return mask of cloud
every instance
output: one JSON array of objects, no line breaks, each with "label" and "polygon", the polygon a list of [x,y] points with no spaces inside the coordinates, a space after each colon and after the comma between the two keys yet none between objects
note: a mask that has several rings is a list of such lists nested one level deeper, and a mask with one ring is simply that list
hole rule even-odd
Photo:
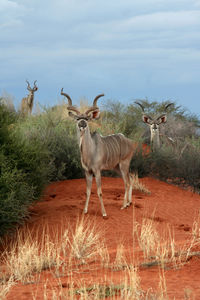
[{"label": "cloud", "polygon": [[1,28],[5,29],[10,27],[13,28],[17,28],[15,27],[22,24],[21,19],[21,17],[25,15],[27,11],[27,10],[24,6],[13,1],[5,0],[0,0],[0,28]]},{"label": "cloud", "polygon": [[170,11],[168,12],[157,12],[152,14],[148,14],[136,16],[125,21],[120,23],[119,26],[123,32],[123,30],[125,30],[130,29],[130,28],[134,30],[141,31],[145,30],[150,31],[154,30],[155,31],[167,30],[174,29],[174,30],[179,29],[183,29],[187,28],[191,26],[196,26],[200,25],[200,11],[182,11],[176,12]]},{"label": "cloud", "polygon": [[37,79],[40,86],[39,96],[43,102],[43,89],[51,90],[49,97],[53,100],[53,94],[59,85],[67,84],[72,92],[87,96],[92,90],[96,91],[101,87],[104,91],[108,90],[113,96],[116,90],[118,94],[129,93],[134,85],[141,91],[147,87],[146,93],[148,97],[148,90],[156,92],[157,87],[168,87],[173,84],[179,86],[183,84],[199,84],[200,72],[200,11],[199,7],[200,1],[194,0],[124,0],[113,1],[95,0],[60,0],[56,1],[38,0],[0,0],[0,41],[1,45],[0,52],[0,63],[3,70],[0,75],[0,85],[17,95],[23,92],[25,79]]}]

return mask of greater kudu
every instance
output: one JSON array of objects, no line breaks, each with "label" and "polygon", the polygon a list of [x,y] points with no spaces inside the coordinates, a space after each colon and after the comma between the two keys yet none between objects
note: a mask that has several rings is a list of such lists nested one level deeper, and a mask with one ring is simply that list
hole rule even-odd
[{"label": "greater kudu", "polygon": [[173,104],[174,103],[171,103],[167,104],[164,108],[164,113],[159,116],[160,117],[153,118],[146,114],[145,111],[144,107],[141,103],[136,101],[135,103],[140,106],[143,112],[142,119],[144,123],[145,123],[149,126],[150,130],[151,138],[150,136],[151,147],[152,151],[156,151],[155,150],[160,148],[160,130],[159,128],[161,123],[166,123],[167,119],[167,108]]},{"label": "greater kudu", "polygon": [[[125,185],[125,191],[122,209],[128,207],[132,202],[132,179],[129,170],[130,162],[133,154],[134,148],[132,141],[127,138],[122,134],[115,134],[106,136],[102,136],[98,133],[91,133],[88,124],[89,120],[94,120],[99,118],[100,112],[96,101],[105,94],[101,94],[96,96],[93,102],[93,106],[88,108],[83,114],[76,107],[72,105],[72,101],[69,95],[63,92],[61,88],[61,95],[64,95],[68,100],[68,104],[69,116],[75,119],[77,123],[77,131],[81,156],[81,160],[82,166],[85,170],[87,186],[86,194],[87,194],[84,210],[84,214],[88,212],[88,205],[91,193],[92,180],[94,175],[96,180],[97,188],[97,193],[101,204],[101,208],[103,217],[107,216],[104,206],[102,197],[101,180],[101,170],[106,170],[115,169],[120,171]],[[75,114],[71,112],[75,112]]]},{"label": "greater kudu", "polygon": [[36,81],[35,79],[33,88],[31,88],[30,84],[26,79],[27,85],[27,90],[29,91],[29,95],[28,96],[23,98],[21,101],[21,114],[25,116],[30,115],[31,115],[33,106],[34,96],[35,91],[39,90],[38,89],[38,87],[36,85]]}]

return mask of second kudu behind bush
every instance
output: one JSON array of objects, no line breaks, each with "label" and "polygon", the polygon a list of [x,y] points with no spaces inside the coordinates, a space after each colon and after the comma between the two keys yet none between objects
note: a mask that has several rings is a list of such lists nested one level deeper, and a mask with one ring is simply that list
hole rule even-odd
[{"label": "second kudu behind bush", "polygon": [[155,118],[153,118],[145,113],[145,109],[143,105],[139,102],[135,101],[136,104],[140,106],[143,112],[142,118],[143,122],[147,124],[149,126],[150,130],[151,138],[150,137],[151,146],[151,150],[154,151],[159,149],[161,145],[160,138],[160,124],[162,124],[166,123],[167,119],[167,108],[172,105],[174,104],[172,103],[168,103],[170,104],[165,105],[164,109],[164,113],[160,115]]},{"label": "second kudu behind bush", "polygon": [[127,138],[122,134],[115,134],[106,136],[102,136],[98,133],[91,133],[88,126],[88,122],[99,118],[100,111],[97,105],[97,100],[104,95],[102,94],[96,96],[93,102],[93,106],[89,107],[83,114],[74,106],[72,104],[72,100],[68,94],[64,93],[62,88],[61,92],[68,100],[68,104],[69,116],[76,120],[77,124],[77,130],[82,166],[85,171],[87,186],[87,194],[84,213],[88,213],[88,205],[91,193],[91,189],[93,176],[95,176],[97,187],[97,193],[101,204],[101,208],[103,217],[107,216],[104,206],[102,197],[101,180],[101,170],[108,170],[115,169],[120,171],[125,185],[125,194],[122,209],[128,207],[132,202],[132,180],[129,171],[130,160],[131,160],[133,154],[134,148],[132,141]]}]

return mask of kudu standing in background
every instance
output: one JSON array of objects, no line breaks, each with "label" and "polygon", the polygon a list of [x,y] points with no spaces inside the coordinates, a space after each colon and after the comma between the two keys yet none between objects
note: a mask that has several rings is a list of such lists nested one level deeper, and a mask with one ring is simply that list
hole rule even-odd
[{"label": "kudu standing in background", "polygon": [[38,89],[37,85],[36,87],[36,82],[37,80],[34,81],[34,85],[32,89],[30,85],[30,84],[26,79],[27,85],[27,90],[29,91],[29,95],[28,96],[23,98],[21,101],[21,114],[25,116],[31,115],[33,106],[34,96],[35,91],[39,90]]},{"label": "kudu standing in background", "polygon": [[[96,96],[93,102],[93,106],[88,108],[83,114],[74,106],[73,107],[71,98],[61,89],[61,95],[64,95],[68,100],[68,104],[69,116],[75,119],[77,123],[77,131],[81,156],[81,160],[82,166],[85,170],[87,186],[86,194],[87,194],[84,213],[88,213],[88,205],[91,193],[92,180],[94,175],[96,180],[97,188],[97,193],[101,204],[101,208],[103,217],[107,216],[104,206],[102,197],[101,180],[101,170],[108,170],[113,169],[120,170],[125,186],[125,194],[122,209],[128,207],[132,202],[132,179],[129,170],[130,163],[134,149],[132,141],[127,138],[122,134],[115,134],[107,136],[102,136],[97,133],[91,133],[88,124],[88,122],[99,118],[100,112],[97,106],[97,100],[105,94],[101,94]],[[75,114],[71,112],[75,112]]]},{"label": "kudu standing in background", "polygon": [[152,151],[154,151],[159,148],[160,148],[160,130],[159,128],[161,123],[166,123],[167,119],[167,108],[173,104],[174,103],[170,103],[165,106],[164,111],[166,113],[164,113],[158,117],[154,118],[151,117],[145,113],[144,106],[140,103],[136,101],[135,103],[140,106],[143,112],[142,118],[143,122],[147,124],[150,128],[151,138],[150,137],[151,147]]}]

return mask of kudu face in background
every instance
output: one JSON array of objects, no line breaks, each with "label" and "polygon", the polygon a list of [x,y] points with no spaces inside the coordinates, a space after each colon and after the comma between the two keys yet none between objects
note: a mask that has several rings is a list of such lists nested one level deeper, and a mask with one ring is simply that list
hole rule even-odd
[{"label": "kudu face in background", "polygon": [[132,141],[128,139],[121,134],[115,134],[104,137],[97,133],[90,133],[88,125],[88,121],[98,119],[100,114],[99,108],[97,106],[97,100],[105,95],[101,94],[96,97],[93,102],[93,106],[89,108],[82,115],[76,107],[72,105],[72,101],[69,95],[63,92],[61,88],[61,95],[64,95],[68,100],[68,104],[69,116],[76,120],[77,124],[77,128],[81,158],[82,167],[84,168],[86,176],[87,188],[86,192],[87,194],[84,213],[87,213],[91,190],[93,175],[95,176],[97,187],[97,193],[100,201],[103,218],[107,216],[103,203],[101,185],[101,170],[106,170],[115,169],[121,172],[125,185],[125,191],[124,200],[122,208],[128,207],[132,202],[132,182],[129,170],[130,161],[132,157],[134,149]]},{"label": "kudu face in background", "polygon": [[26,115],[31,115],[33,106],[34,96],[35,91],[39,90],[38,89],[38,87],[36,85],[36,81],[35,79],[33,88],[31,88],[30,84],[26,79],[27,85],[27,90],[29,91],[29,95],[26,97],[22,99],[21,104],[21,111],[22,115],[28,116]]},{"label": "kudu face in background", "polygon": [[161,123],[166,123],[167,119],[167,108],[173,104],[174,103],[170,103],[166,105],[164,109],[165,113],[156,118],[153,118],[146,114],[145,115],[144,107],[141,103],[137,102],[135,102],[136,104],[140,106],[143,112],[142,118],[143,122],[147,124],[150,128],[151,137],[150,142],[151,140],[151,147],[152,151],[154,151],[159,148],[160,148],[160,130],[159,128]]}]

